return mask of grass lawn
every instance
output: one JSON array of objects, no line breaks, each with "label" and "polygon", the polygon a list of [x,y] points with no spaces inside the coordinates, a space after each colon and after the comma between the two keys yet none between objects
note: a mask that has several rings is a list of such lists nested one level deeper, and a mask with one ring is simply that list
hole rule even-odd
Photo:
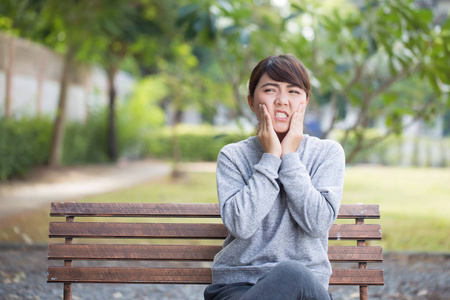
[{"label": "grass lawn", "polygon": [[380,204],[381,220],[376,220],[372,222],[380,222],[382,226],[383,238],[381,244],[386,251],[415,251],[438,252],[450,252],[450,241],[449,237],[450,231],[450,169],[401,168],[391,167],[356,166],[358,167],[347,167],[343,199],[343,203]]},{"label": "grass lawn", "polygon": [[[450,169],[426,169],[360,166],[346,168],[346,181],[344,190],[343,203],[351,204],[355,203],[380,204],[382,220],[367,221],[375,223],[382,222],[383,240],[372,244],[381,244],[385,251],[405,251],[450,252],[450,239],[448,239],[450,224]],[[167,202],[190,203],[216,203],[215,173],[191,173],[188,177],[176,183],[171,182],[168,178],[163,178],[148,184],[118,191],[84,198],[79,201],[86,202]],[[0,223],[0,242],[22,242],[27,240],[39,243],[47,243],[48,224],[49,220],[48,207],[40,211],[7,219]]]}]

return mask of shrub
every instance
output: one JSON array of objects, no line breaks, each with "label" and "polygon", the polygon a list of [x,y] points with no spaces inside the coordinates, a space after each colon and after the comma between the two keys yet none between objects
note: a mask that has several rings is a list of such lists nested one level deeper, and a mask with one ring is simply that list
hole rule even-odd
[{"label": "shrub", "polygon": [[34,166],[41,165],[46,162],[49,150],[52,122],[47,118],[24,118],[19,120],[7,118],[0,118],[0,180],[4,180],[16,176],[23,176]]},{"label": "shrub", "polygon": [[108,161],[107,148],[107,127],[106,112],[104,109],[102,112],[90,115],[87,122],[83,123],[77,122],[69,122],[66,126],[63,154],[63,164],[99,163]]},{"label": "shrub", "polygon": [[[227,144],[240,141],[248,137],[248,134],[232,133],[223,132],[216,130],[211,126],[207,125],[199,126],[184,126],[177,128],[177,139],[181,154],[182,161],[215,161],[221,148]],[[146,141],[146,145],[143,155],[159,158],[168,158],[172,157],[173,149],[173,137],[171,128],[164,128],[166,129],[153,132],[145,137]]]}]

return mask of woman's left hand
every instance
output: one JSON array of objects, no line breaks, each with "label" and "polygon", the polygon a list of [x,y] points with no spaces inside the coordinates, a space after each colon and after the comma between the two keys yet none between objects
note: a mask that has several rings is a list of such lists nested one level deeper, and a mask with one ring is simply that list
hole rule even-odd
[{"label": "woman's left hand", "polygon": [[282,141],[281,145],[282,147],[282,155],[290,153],[296,152],[303,138],[303,124],[305,112],[306,105],[303,103],[299,105],[297,111],[293,115],[290,122],[290,127],[288,132]]}]

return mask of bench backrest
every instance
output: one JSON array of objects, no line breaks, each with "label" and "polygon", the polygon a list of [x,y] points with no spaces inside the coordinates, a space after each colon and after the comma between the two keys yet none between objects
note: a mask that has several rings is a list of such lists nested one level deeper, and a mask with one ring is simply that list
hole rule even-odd
[{"label": "bench backrest", "polygon": [[[64,238],[66,242],[58,244],[48,244],[48,260],[64,260],[64,266],[56,267],[48,266],[48,282],[64,282],[64,299],[71,299],[71,283],[162,283],[207,284],[211,282],[211,269],[203,262],[211,262],[216,254],[221,248],[221,243],[227,235],[227,231],[220,219],[219,208],[217,204],[92,203],[64,203],[52,203],[50,215],[56,217],[65,217],[65,222],[50,222],[49,238]],[[355,219],[355,224],[334,224],[329,232],[329,240],[355,240],[357,245],[349,246],[335,245],[329,246],[328,255],[333,265],[333,273],[330,280],[330,285],[360,285],[360,299],[368,299],[367,285],[383,285],[383,270],[367,269],[367,263],[383,261],[381,246],[366,246],[366,240],[381,240],[381,227],[377,224],[364,224],[364,219],[375,219],[380,217],[379,205],[342,205],[340,209],[338,219]],[[73,266],[75,260],[103,261],[107,260],[196,262],[187,267],[183,263],[178,267],[161,267]],[[342,269],[333,264],[340,262],[355,262],[355,269]],[[75,217],[95,217],[95,222],[75,222]],[[149,242],[149,239],[163,239],[164,245]],[[82,238],[82,244],[73,243],[74,238]],[[133,239],[134,243],[127,240],[125,244],[119,239]],[[124,217],[125,222],[118,222],[118,217]]]}]

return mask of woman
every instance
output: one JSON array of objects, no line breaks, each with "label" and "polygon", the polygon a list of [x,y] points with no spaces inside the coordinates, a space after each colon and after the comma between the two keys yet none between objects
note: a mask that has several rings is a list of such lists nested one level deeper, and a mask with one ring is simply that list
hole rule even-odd
[{"label": "woman", "polygon": [[222,249],[215,257],[212,269],[214,282],[206,288],[204,295],[206,300],[235,299],[331,299],[331,295],[327,292],[331,269],[327,255],[328,231],[338,214],[343,188],[345,162],[343,148],[334,141],[320,139],[303,134],[303,124],[305,109],[310,97],[310,82],[306,69],[300,61],[291,55],[270,56],[258,63],[252,72],[249,84],[248,104],[259,120],[257,135],[235,144],[226,145],[218,155],[217,170],[217,188],[222,219],[229,232]]}]

